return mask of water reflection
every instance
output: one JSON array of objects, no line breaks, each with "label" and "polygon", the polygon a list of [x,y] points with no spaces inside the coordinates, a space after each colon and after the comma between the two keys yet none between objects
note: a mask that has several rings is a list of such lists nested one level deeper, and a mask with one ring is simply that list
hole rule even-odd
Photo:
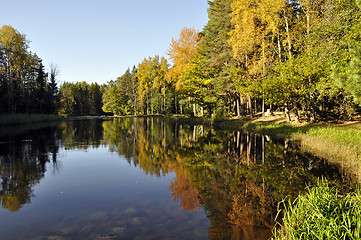
[{"label": "water reflection", "polygon": [[12,212],[18,211],[23,205],[31,203],[31,199],[34,185],[38,183],[44,176],[46,170],[45,163],[52,162],[55,166],[57,163],[57,155],[59,147],[57,139],[57,127],[49,127],[36,130],[30,130],[17,135],[4,135],[0,137],[0,174],[1,180],[0,199],[2,206]]},{"label": "water reflection", "polygon": [[59,149],[88,151],[106,146],[110,151],[124,157],[129,164],[141,169],[147,175],[159,177],[174,174],[174,178],[170,181],[167,189],[171,192],[172,200],[185,211],[204,210],[211,225],[208,230],[208,239],[268,239],[271,235],[278,203],[287,196],[297,196],[308,184],[312,184],[321,176],[336,180],[343,177],[336,167],[328,165],[325,161],[301,152],[294,144],[286,140],[276,141],[269,137],[251,133],[247,134],[237,131],[214,129],[209,126],[182,124],[178,121],[159,118],[121,118],[109,120],[92,119],[67,121],[57,126],[27,131],[21,134],[4,136],[0,137],[0,163],[1,187],[0,196],[2,207],[13,212],[17,211],[25,204],[30,204],[34,187],[45,175],[47,163],[52,163],[56,168]]},{"label": "water reflection", "polygon": [[178,201],[184,210],[197,210],[202,205],[205,209],[212,225],[208,234],[210,239],[267,239],[275,223],[274,219],[277,212],[277,203],[287,196],[295,196],[309,184],[314,183],[318,177],[322,175],[332,179],[339,179],[340,175],[338,169],[328,165],[323,161],[299,152],[297,148],[287,141],[279,142],[272,141],[269,137],[230,131],[215,130],[205,126],[180,125],[175,121],[168,121],[158,118],[137,118],[135,119],[117,119],[103,123],[104,137],[108,142],[111,151],[127,156],[128,162],[140,167],[145,173],[158,176],[173,172],[177,175],[171,182],[168,188],[172,193],[174,201]]},{"label": "water reflection", "polygon": [[97,148],[103,145],[103,136],[102,121],[95,119],[82,119],[80,120],[71,120],[64,122],[59,125],[61,143],[65,150],[69,150],[71,149],[86,150],[89,148]]}]

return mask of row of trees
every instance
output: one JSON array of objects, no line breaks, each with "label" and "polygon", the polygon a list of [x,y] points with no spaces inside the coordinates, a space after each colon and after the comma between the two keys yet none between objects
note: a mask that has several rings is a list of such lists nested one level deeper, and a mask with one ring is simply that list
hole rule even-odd
[{"label": "row of trees", "polygon": [[209,20],[201,33],[189,28],[184,28],[177,39],[173,39],[167,54],[171,64],[164,58],[158,56],[146,58],[135,67],[116,80],[109,83],[104,96],[104,111],[120,114],[187,113],[192,115],[237,116],[248,114],[252,117],[257,110],[265,111],[265,104],[269,108],[280,107],[293,112],[297,122],[301,115],[311,121],[321,117],[338,116],[351,117],[361,102],[361,94],[359,82],[361,75],[361,45],[360,0],[316,0],[290,1],[278,0],[274,1],[260,0],[214,0],[209,2],[208,10]]},{"label": "row of trees", "polygon": [[27,113],[55,113],[58,100],[57,96],[58,90],[56,80],[57,72],[57,68],[53,66],[50,67],[50,71],[47,73],[41,59],[36,54],[29,51],[28,42],[25,35],[20,33],[11,26],[5,25],[0,28],[0,114]]},{"label": "row of trees", "polygon": [[71,83],[65,82],[61,85],[59,93],[59,97],[58,114],[66,116],[87,116],[91,115],[94,116],[98,116],[104,114],[102,107],[103,107],[102,98],[104,90],[104,85],[100,85],[96,83],[89,84],[83,81],[84,82]]}]

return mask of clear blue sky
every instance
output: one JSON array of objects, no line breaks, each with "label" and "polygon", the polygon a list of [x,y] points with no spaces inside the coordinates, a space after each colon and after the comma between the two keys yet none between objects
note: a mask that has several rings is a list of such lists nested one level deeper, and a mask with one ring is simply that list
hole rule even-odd
[{"label": "clear blue sky", "polygon": [[60,70],[59,83],[64,81],[73,82],[80,81],[104,83],[110,80],[114,80],[125,72],[127,68],[140,63],[144,58],[155,55],[166,56],[166,52],[170,45],[172,37],[177,38],[182,28],[187,27],[193,27],[200,31],[208,21],[207,12],[208,5],[206,0],[30,0],[12,0],[1,2],[0,25],[10,25],[25,35],[30,42],[30,50],[36,53],[43,61],[48,70],[50,63],[57,65]]}]

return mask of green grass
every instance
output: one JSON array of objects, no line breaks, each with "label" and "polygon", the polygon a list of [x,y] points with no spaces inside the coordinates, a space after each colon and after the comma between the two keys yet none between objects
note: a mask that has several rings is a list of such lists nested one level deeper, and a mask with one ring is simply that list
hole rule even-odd
[{"label": "green grass", "polygon": [[264,122],[260,122],[258,123],[247,123],[244,125],[244,129],[251,131],[261,132],[261,133],[265,134],[276,135],[282,137],[286,137],[292,135],[290,134],[294,134],[306,131],[306,127],[301,127],[296,125],[286,124],[277,124]]},{"label": "green grass", "polygon": [[281,226],[274,230],[274,239],[278,240],[289,239],[287,240],[312,239],[361,239],[361,194],[359,190],[344,195],[340,195],[336,188],[331,186],[326,180],[321,180],[317,185],[309,189],[305,195],[301,195],[289,206],[285,208]]},{"label": "green grass", "polygon": [[313,149],[317,151],[317,148],[322,149],[326,149],[332,147],[347,149],[348,152],[353,155],[356,154],[357,158],[361,161],[361,130],[350,127],[344,126],[326,126],[314,125],[304,126],[285,124],[258,123],[254,124],[246,124],[245,127],[246,130],[255,131],[263,134],[267,134],[280,137],[288,137],[297,140],[301,141],[301,145],[312,145]]},{"label": "green grass", "polygon": [[5,115],[0,115],[0,124],[1,126],[8,125],[15,125],[40,122],[45,122],[61,120],[63,118],[57,115],[41,114],[7,114]]},{"label": "green grass", "polygon": [[355,148],[359,150],[361,146],[361,130],[353,129],[349,128],[333,127],[318,127],[314,128],[310,128],[304,133],[307,135],[311,136],[315,136],[323,140],[330,141],[334,141],[332,142],[337,143],[344,144],[350,147]]},{"label": "green grass", "polygon": [[226,119],[228,120],[222,119],[213,119],[212,124],[216,127],[224,129],[232,129],[243,128],[245,125],[249,120],[248,118],[243,118],[241,119]]},{"label": "green grass", "polygon": [[249,124],[246,124],[245,127],[247,130],[251,130],[267,134],[275,135],[284,137],[301,135],[308,136],[314,136],[320,139],[330,141],[347,145],[351,147],[360,147],[361,141],[361,130],[345,126],[329,126],[311,125],[305,126],[286,124],[259,123],[258,123],[253,123]]}]

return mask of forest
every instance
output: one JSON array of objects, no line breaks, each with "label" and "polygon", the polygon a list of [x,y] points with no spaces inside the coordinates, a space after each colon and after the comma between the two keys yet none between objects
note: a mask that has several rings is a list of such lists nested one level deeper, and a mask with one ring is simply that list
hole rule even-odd
[{"label": "forest", "polygon": [[20,34],[17,30],[10,26],[5,25],[0,28],[0,114],[29,113],[48,113],[53,114],[57,112],[58,94],[58,89],[56,81],[57,67],[51,65],[49,73],[45,73],[45,68],[40,57],[30,51],[28,46],[29,42],[24,34]]},{"label": "forest", "polygon": [[85,82],[70,83],[66,82],[62,83],[59,89],[57,78],[59,71],[57,65],[50,65],[47,73],[41,58],[29,50],[29,42],[24,34],[22,34],[11,26],[5,25],[0,28],[0,114],[16,114],[20,113],[33,114],[58,114],[67,116],[80,115],[100,115],[105,113],[102,110],[102,96],[104,87],[95,83],[89,84]]},{"label": "forest", "polygon": [[251,118],[257,113],[264,112],[268,109],[285,111],[287,117],[291,112],[295,117],[295,121],[315,121],[327,118],[353,118],[359,113],[361,101],[361,33],[361,0],[311,0],[295,1],[273,0],[214,0],[208,2],[208,22],[201,31],[185,27],[171,42],[167,52],[167,58],[158,55],[146,57],[137,65],[129,68],[122,76],[103,85],[85,83],[62,83],[58,90],[56,79],[58,69],[51,67],[49,73],[45,72],[41,59],[29,50],[26,37],[10,26],[3,26],[0,31],[0,113],[57,113],[68,116],[75,115],[100,115],[104,114],[125,115],[136,115],[177,114],[223,118],[247,116]]}]

